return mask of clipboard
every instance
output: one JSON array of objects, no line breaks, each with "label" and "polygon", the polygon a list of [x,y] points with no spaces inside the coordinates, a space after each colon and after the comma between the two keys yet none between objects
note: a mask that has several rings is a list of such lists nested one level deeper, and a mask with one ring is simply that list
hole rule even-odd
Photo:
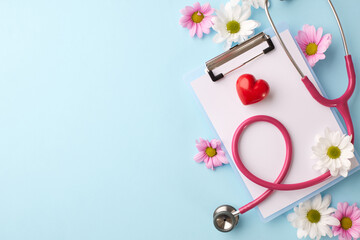
[{"label": "clipboard", "polygon": [[[316,102],[307,91],[273,33],[270,29],[255,36],[256,41],[236,46],[230,50],[207,62],[206,65],[185,76],[185,80],[192,88],[201,105],[222,142],[232,168],[241,178],[252,199],[263,193],[266,189],[255,184],[242,175],[236,167],[231,156],[231,143],[233,134],[238,125],[246,119],[255,115],[268,115],[274,117],[284,124],[291,136],[294,150],[292,165],[284,183],[297,183],[322,175],[311,168],[317,160],[311,159],[312,152],[311,148],[315,143],[314,139],[317,134],[322,134],[327,126],[334,131],[340,130],[346,133],[344,126],[335,110],[323,106]],[[250,171],[268,181],[274,181],[278,175],[283,164],[285,153],[285,145],[280,133],[273,127],[266,123],[256,123],[244,132],[243,140],[239,144],[240,156]],[[275,191],[270,197],[257,207],[261,219],[267,222],[286,212],[295,206],[339,182],[344,178],[340,176],[335,178],[333,177],[318,185],[305,189],[293,191]],[[264,79],[270,84],[270,95],[262,101],[253,105],[247,106],[242,105],[237,95],[235,86],[237,78],[244,73],[252,74],[258,79]],[[323,89],[296,42],[291,35],[286,25],[282,24],[278,26],[279,31],[290,52],[303,71],[326,98],[326,94]],[[355,157],[352,161],[352,167],[349,172],[349,176],[360,169],[359,156],[355,149]]]}]

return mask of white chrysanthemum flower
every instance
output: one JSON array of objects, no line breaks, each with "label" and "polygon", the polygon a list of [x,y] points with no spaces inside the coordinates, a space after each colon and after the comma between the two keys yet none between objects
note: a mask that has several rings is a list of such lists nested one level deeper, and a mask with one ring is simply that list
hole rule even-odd
[{"label": "white chrysanthemum flower", "polygon": [[247,5],[241,6],[238,4],[239,0],[232,0],[219,8],[221,9],[216,11],[216,16],[212,18],[213,28],[217,33],[214,38],[214,42],[218,43],[225,42],[225,49],[229,50],[233,42],[237,42],[239,43],[247,40],[250,35],[254,34],[254,29],[260,26],[259,22],[252,20],[247,20],[251,15],[251,11],[250,6]]},{"label": "white chrysanthemum flower", "polygon": [[[258,9],[260,7],[264,9],[265,9],[265,0],[243,0],[243,2],[242,0],[243,4],[247,4],[251,5],[255,8]],[[268,2],[268,7],[270,4],[270,2]]]},{"label": "white chrysanthemum flower", "polygon": [[313,167],[316,170],[320,170],[321,173],[326,173],[329,169],[332,176],[337,176],[340,175],[346,178],[351,167],[351,163],[350,159],[354,157],[354,147],[351,141],[353,137],[346,135],[342,134],[340,131],[332,132],[328,129],[325,129],[325,137],[317,136],[317,141],[316,145],[312,147],[314,158],[319,159]]},{"label": "white chrysanthemum flower", "polygon": [[327,235],[332,238],[333,234],[329,226],[335,226],[340,224],[338,219],[330,215],[337,210],[334,208],[329,208],[331,201],[331,196],[327,195],[322,199],[320,194],[311,199],[299,204],[299,206],[294,208],[294,213],[290,213],[287,217],[288,221],[292,224],[293,227],[297,228],[297,237],[300,239],[309,235],[310,238],[319,240],[323,236]]}]

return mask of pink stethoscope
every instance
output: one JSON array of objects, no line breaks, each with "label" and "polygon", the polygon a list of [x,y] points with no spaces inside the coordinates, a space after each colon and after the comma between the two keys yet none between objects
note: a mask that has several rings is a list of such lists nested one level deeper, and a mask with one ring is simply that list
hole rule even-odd
[{"label": "pink stethoscope", "polygon": [[[274,190],[281,190],[286,191],[304,189],[319,184],[332,176],[329,171],[318,177],[304,182],[291,184],[281,184],[286,176],[290,166],[292,158],[292,145],[290,136],[286,128],[277,120],[269,116],[261,115],[257,115],[249,118],[240,124],[234,134],[232,142],[232,154],[236,167],[240,170],[243,175],[253,182],[267,189],[263,194],[251,202],[245,205],[237,210],[233,207],[228,205],[222,205],[215,210],[213,216],[213,222],[215,227],[222,232],[229,232],[237,225],[240,213],[241,215],[252,209],[269,197]],[[239,156],[238,147],[239,139],[245,128],[251,124],[260,121],[267,122],[275,126],[282,134],[285,140],[286,152],[285,161],[282,169],[277,179],[273,182],[266,181],[256,176],[249,171],[243,163]],[[308,78],[303,73],[292,57],[279,34],[269,13],[268,6],[268,0],[266,0],[265,9],[268,19],[282,47],[290,60],[300,75],[303,83],[315,100],[326,107],[335,107],[341,115],[346,125],[348,135],[352,135],[352,144],[354,141],[354,129],[348,105],[348,101],[352,95],[355,89],[356,79],[354,68],[351,55],[349,55],[345,37],[339,18],[331,1],[328,1],[337,21],[343,42],[345,53],[345,59],[348,77],[349,78],[347,90],[341,97],[331,100],[323,97]]]}]

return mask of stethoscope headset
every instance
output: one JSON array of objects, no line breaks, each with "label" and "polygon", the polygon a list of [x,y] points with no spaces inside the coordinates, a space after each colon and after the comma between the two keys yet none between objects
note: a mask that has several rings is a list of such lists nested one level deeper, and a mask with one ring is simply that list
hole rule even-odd
[{"label": "stethoscope headset", "polygon": [[[292,184],[281,184],[284,179],[290,167],[292,155],[292,147],[290,135],[285,127],[277,120],[271,117],[263,115],[258,115],[245,120],[237,129],[234,134],[232,142],[232,154],[236,166],[242,173],[246,177],[253,182],[267,189],[263,194],[251,202],[245,205],[237,210],[233,207],[228,205],[222,205],[215,210],[213,216],[213,222],[216,229],[222,232],[229,232],[236,226],[239,220],[239,215],[243,214],[257,206],[267,198],[275,190],[280,190],[287,191],[307,188],[319,184],[332,176],[329,171],[315,178],[304,182]],[[267,122],[275,126],[282,134],[285,140],[286,150],[285,162],[279,175],[274,182],[268,182],[252,174],[244,165],[239,156],[238,147],[239,139],[244,129],[251,124],[260,121]],[[328,1],[336,19],[341,35],[344,47],[347,72],[349,80],[347,89],[341,97],[331,100],[323,97],[308,78],[301,70],[289,52],[282,39],[270,15],[268,7],[269,0],[265,0],[265,12],[273,30],[286,54],[301,77],[302,81],[309,92],[314,99],[321,104],[327,107],[334,107],[338,110],[346,125],[348,135],[352,135],[352,144],[354,141],[354,129],[348,105],[348,101],[352,95],[355,89],[356,78],[351,55],[349,55],[348,48],[342,26],[331,0]]]}]

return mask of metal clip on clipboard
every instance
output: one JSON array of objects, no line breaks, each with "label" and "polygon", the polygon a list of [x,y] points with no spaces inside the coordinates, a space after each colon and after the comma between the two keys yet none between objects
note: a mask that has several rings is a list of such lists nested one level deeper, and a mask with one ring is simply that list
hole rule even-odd
[{"label": "metal clip on clipboard", "polygon": [[[266,54],[271,51],[275,48],[271,39],[270,36],[262,32],[244,42],[233,47],[227,51],[212,59],[206,62],[207,71],[209,75],[213,82],[217,81],[234,71],[238,69],[261,56]],[[266,41],[268,43],[268,47],[259,54],[248,60],[237,67],[225,73],[220,73],[216,76],[213,72],[213,70],[240,55]]]}]

